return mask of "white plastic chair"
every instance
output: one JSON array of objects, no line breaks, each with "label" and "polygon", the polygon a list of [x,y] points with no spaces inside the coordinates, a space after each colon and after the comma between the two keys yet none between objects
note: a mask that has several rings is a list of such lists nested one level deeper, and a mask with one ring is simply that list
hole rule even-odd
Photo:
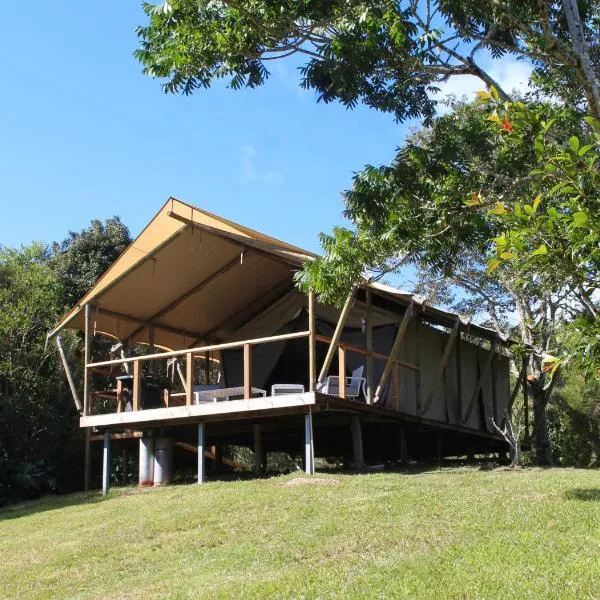
[{"label": "white plastic chair", "polygon": [[[364,396],[365,395],[364,386],[365,388],[366,381],[362,374],[364,370],[364,366],[360,366],[352,372],[351,376],[346,378],[346,398],[355,398],[361,395],[361,390]],[[316,388],[318,392],[329,395],[339,396],[339,376],[329,376]]]},{"label": "white plastic chair", "polygon": [[204,392],[213,390],[222,389],[223,386],[220,384],[201,384],[199,385],[194,385],[193,388],[194,404],[217,402],[217,398],[215,397],[212,398],[208,397],[204,394],[200,394],[199,392]]}]

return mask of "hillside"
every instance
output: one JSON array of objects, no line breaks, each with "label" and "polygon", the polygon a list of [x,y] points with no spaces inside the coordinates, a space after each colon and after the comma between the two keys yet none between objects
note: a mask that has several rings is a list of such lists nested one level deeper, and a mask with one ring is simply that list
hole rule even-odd
[{"label": "hillside", "polygon": [[4,598],[130,598],[387,598],[594,598],[600,596],[600,473],[595,471],[561,470],[482,471],[465,468],[412,473],[320,476],[310,485],[293,475],[271,479],[178,486],[142,491],[133,489],[113,490],[106,499],[96,493],[51,497],[0,511],[0,595]]}]

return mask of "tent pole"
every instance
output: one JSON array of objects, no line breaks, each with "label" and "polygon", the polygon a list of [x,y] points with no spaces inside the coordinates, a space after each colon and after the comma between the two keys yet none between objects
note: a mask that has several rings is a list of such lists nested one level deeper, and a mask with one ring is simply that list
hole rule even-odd
[{"label": "tent pole", "polygon": [[55,338],[56,343],[61,359],[62,363],[76,408],[80,413],[83,409],[83,406],[81,402],[77,393],[70,368],[67,361],[62,341],[60,334],[57,334]]},{"label": "tent pole", "polygon": [[309,411],[305,416],[305,471],[307,475],[314,475],[315,470],[314,467],[314,446],[313,433],[312,412],[309,406]]},{"label": "tent pole", "polygon": [[199,423],[198,426],[198,484],[202,484],[205,483],[205,458],[204,453],[206,440],[205,437],[205,423]]},{"label": "tent pole", "polygon": [[319,384],[323,382],[331,365],[346,322],[351,310],[356,290],[356,286],[353,286],[347,298],[343,307],[334,333],[323,365],[320,372],[318,380]]},{"label": "tent pole", "polygon": [[110,433],[107,429],[104,434],[103,459],[102,489],[102,495],[107,495],[109,489],[110,467]]}]

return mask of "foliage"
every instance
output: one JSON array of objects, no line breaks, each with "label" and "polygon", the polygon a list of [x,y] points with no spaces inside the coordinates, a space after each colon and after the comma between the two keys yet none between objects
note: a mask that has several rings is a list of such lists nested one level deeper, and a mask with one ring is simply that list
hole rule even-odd
[{"label": "foliage", "polygon": [[398,598],[593,598],[597,593],[597,567],[600,560],[598,518],[600,475],[597,471],[567,470],[441,469],[436,471],[332,476],[317,474],[313,484],[298,484],[298,476],[168,487],[151,490],[112,490],[106,499],[95,493],[44,499],[0,511],[0,545],[3,551],[0,572],[3,596],[10,598],[145,598]]},{"label": "foliage", "polygon": [[[429,120],[434,117],[436,103],[431,94],[450,76],[476,75],[487,86],[498,85],[482,66],[484,55],[489,54],[496,59],[508,54],[533,61],[538,83],[555,95],[563,94],[572,102],[593,104],[597,95],[596,82],[590,79],[588,64],[598,59],[599,35],[597,1],[580,2],[581,12],[569,20],[561,5],[544,2],[477,0],[331,0],[327,2],[316,0],[273,2],[266,0],[250,0],[242,3],[235,0],[168,0],[159,5],[143,4],[149,22],[138,29],[140,46],[136,54],[148,75],[163,79],[165,92],[190,94],[199,88],[209,87],[214,80],[225,78],[233,89],[261,86],[269,77],[268,64],[296,55],[306,61],[300,69],[302,87],[317,91],[319,101],[339,101],[349,109],[361,102],[378,110],[393,113],[400,122],[412,116]],[[583,48],[573,42],[585,34],[587,43]]]},{"label": "foliage", "polygon": [[0,248],[0,270],[4,273],[5,283],[0,289],[0,504],[10,499],[34,496],[47,490],[71,489],[70,461],[77,465],[72,446],[78,439],[75,415],[70,398],[63,382],[55,350],[45,346],[47,332],[62,310],[62,289],[48,263],[49,251],[39,243],[19,250]]},{"label": "foliage", "polygon": [[[75,409],[54,344],[48,344],[46,336],[62,315],[108,267],[129,242],[129,233],[117,217],[104,223],[93,221],[91,227],[79,233],[70,233],[69,238],[49,248],[39,243],[18,250],[0,247],[0,402],[0,504],[24,497],[33,497],[48,491],[65,491],[79,489],[82,483],[82,438]],[[69,362],[72,366],[76,385],[81,389],[82,384],[80,335],[63,331],[63,341]]]},{"label": "foliage", "polygon": [[90,227],[79,232],[69,232],[69,236],[60,243],[53,244],[53,268],[64,291],[64,304],[69,308],[75,305],[132,241],[127,227],[120,221],[119,217],[113,217],[104,222],[97,220],[92,221]]}]

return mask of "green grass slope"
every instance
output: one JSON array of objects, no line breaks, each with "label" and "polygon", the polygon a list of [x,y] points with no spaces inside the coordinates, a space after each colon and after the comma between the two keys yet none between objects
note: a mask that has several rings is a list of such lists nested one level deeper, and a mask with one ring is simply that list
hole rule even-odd
[{"label": "green grass slope", "polygon": [[329,485],[294,482],[295,475],[265,480],[213,483],[202,486],[177,486],[148,490],[113,490],[106,499],[95,493],[49,498],[0,511],[0,597],[21,599],[100,598],[146,599],[153,598],[479,598],[600,598],[600,472],[577,470],[482,471],[464,468],[410,474],[390,473],[317,477],[338,481]]}]

